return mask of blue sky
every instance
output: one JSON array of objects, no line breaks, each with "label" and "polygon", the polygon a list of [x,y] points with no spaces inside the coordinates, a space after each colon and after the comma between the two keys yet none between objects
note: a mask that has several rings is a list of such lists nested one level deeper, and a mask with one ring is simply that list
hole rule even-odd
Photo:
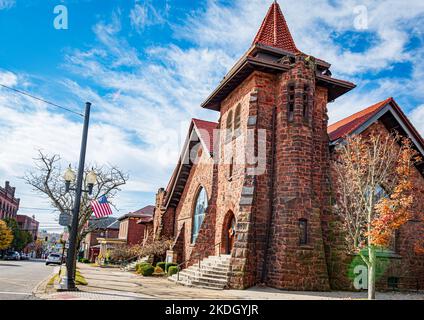
[{"label": "blue sky", "polygon": [[[216,121],[219,115],[199,106],[238,58],[248,49],[272,0],[195,0],[124,0],[120,1],[80,0],[0,0],[0,83],[24,90],[71,108],[81,110],[86,100],[93,102],[93,114],[87,161],[117,165],[130,174],[130,179],[117,200],[117,216],[153,203],[156,189],[166,185],[177,159],[181,141],[184,137],[191,117]],[[424,57],[423,36],[424,2],[420,0],[409,1],[395,0],[370,1],[360,0],[301,0],[295,1],[279,0],[298,49],[332,63],[333,76],[355,82],[359,87],[329,106],[330,122],[334,122],[352,113],[390,96],[395,98],[422,134],[424,130],[424,66],[421,61]],[[15,185],[23,207],[49,208],[48,202],[32,193],[20,178],[30,167],[37,149],[60,154],[64,163],[77,163],[82,119],[0,88],[0,126],[7,134],[0,149],[0,181],[9,180]],[[54,7],[61,4],[68,8],[69,30],[58,30],[53,27]],[[19,213],[35,215],[44,226],[52,227],[57,216],[49,211],[22,209]]]}]

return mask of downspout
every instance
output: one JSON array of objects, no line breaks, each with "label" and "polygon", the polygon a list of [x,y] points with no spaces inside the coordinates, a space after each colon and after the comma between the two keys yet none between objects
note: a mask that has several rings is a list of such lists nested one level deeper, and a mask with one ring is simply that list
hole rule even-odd
[{"label": "downspout", "polygon": [[272,221],[274,214],[274,207],[273,203],[274,199],[275,173],[274,175],[275,167],[275,156],[276,150],[275,143],[276,131],[275,133],[276,121],[276,105],[273,109],[272,120],[272,127],[271,150],[271,168],[270,172],[271,178],[271,186],[269,192],[269,205],[270,203],[269,209],[268,220],[266,232],[267,232],[266,237],[266,244],[263,262],[261,278],[261,282],[265,283],[268,270],[267,265],[268,267],[267,260],[269,252],[269,247],[271,239],[271,231]]}]

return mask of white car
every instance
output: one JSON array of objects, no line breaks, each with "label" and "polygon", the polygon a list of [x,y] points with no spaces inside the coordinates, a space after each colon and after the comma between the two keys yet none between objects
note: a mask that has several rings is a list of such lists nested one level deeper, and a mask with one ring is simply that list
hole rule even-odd
[{"label": "white car", "polygon": [[46,260],[46,265],[53,264],[61,265],[62,263],[62,256],[61,254],[53,253],[51,255],[50,253]]}]

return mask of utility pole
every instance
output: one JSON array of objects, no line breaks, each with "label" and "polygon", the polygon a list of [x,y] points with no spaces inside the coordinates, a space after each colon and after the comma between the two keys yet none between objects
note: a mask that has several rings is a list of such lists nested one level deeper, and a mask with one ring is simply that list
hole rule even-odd
[{"label": "utility pole", "polygon": [[71,291],[77,290],[75,283],[75,263],[77,251],[77,242],[79,218],[79,214],[81,201],[83,177],[85,164],[86,149],[87,143],[89,122],[91,103],[87,102],[85,109],[84,123],[81,147],[76,184],[74,205],[72,213],[72,223],[69,238],[69,247],[67,253],[67,260],[66,264],[67,270],[67,276],[62,279],[61,289]]}]

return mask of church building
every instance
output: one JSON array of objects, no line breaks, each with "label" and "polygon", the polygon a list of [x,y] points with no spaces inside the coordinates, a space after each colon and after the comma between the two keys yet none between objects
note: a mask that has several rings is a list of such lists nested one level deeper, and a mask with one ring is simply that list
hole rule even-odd
[{"label": "church building", "polygon": [[[361,134],[372,128],[389,131],[393,129],[410,138],[415,149],[424,156],[424,141],[394,100],[390,98],[329,126],[327,114],[332,102],[355,88],[355,84],[332,76],[329,63],[300,51],[294,42],[278,2],[273,2],[250,48],[233,67],[201,106],[219,113],[218,123],[192,118],[183,150],[167,187],[158,190],[153,223],[154,238],[173,238],[174,260],[189,270],[205,265],[203,278],[190,278],[190,272],[183,270],[179,276],[184,283],[206,287],[243,289],[259,284],[287,290],[313,290],[350,289],[353,282],[346,278],[351,258],[344,253],[342,240],[333,229],[337,219],[331,209],[332,200],[331,156],[335,146],[349,134]],[[412,232],[398,234],[401,243],[394,249],[390,258],[402,262],[406,269],[405,273],[388,275],[396,280],[399,287],[424,287],[424,259],[413,252],[412,245],[414,238],[423,237],[421,220],[417,218],[403,227]],[[424,163],[416,166],[416,180],[424,187]],[[420,204],[414,208],[418,218],[423,211],[422,203],[424,198],[421,192],[415,196]],[[386,286],[387,277],[381,287]]]}]

